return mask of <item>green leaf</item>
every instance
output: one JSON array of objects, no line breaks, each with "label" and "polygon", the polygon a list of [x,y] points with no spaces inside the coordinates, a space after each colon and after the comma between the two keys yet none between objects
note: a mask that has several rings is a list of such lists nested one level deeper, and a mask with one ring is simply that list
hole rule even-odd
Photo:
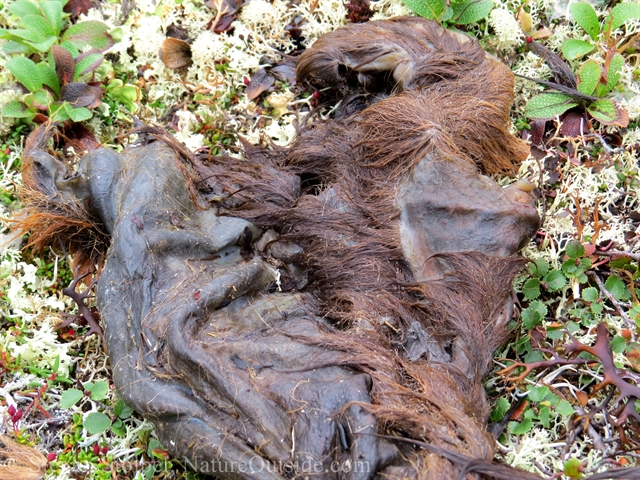
[{"label": "green leaf", "polygon": [[58,37],[53,28],[48,21],[39,14],[37,15],[29,15],[21,19],[21,25],[26,29],[34,34],[34,38],[39,38],[43,39],[52,36]]},{"label": "green leaf", "polygon": [[69,118],[75,122],[79,122],[90,119],[93,116],[90,110],[84,107],[76,108],[72,107],[70,104],[65,102],[64,107],[65,111]]},{"label": "green leaf", "polygon": [[595,90],[599,82],[602,75],[602,70],[599,64],[594,60],[589,60],[581,66],[578,72],[578,84],[577,89],[586,95],[591,95]]},{"label": "green leaf", "polygon": [[128,418],[132,415],[134,410],[129,406],[121,399],[118,399],[114,407],[114,412],[120,419],[124,419]]},{"label": "green leaf", "polygon": [[601,314],[604,309],[604,306],[600,303],[592,303],[590,306],[590,310],[591,310],[593,314],[597,315]]},{"label": "green leaf", "polygon": [[107,92],[112,99],[125,106],[130,113],[135,113],[138,107],[137,103],[140,98],[140,92],[138,87],[134,85],[128,84],[123,85],[121,80],[115,79],[111,81],[107,87]]},{"label": "green leaf", "polygon": [[591,263],[588,258],[580,260],[574,258],[570,258],[564,262],[561,267],[563,273],[569,278],[578,278],[579,282],[582,283],[586,282],[587,280],[583,273],[590,269]]},{"label": "green leaf", "polygon": [[59,370],[60,362],[60,355],[57,355],[54,360],[54,362],[52,366],[52,370],[55,374]]},{"label": "green leaf", "polygon": [[511,422],[510,425],[511,432],[515,435],[522,435],[528,432],[533,427],[533,423],[531,419],[527,418],[519,423],[515,422]]},{"label": "green leaf", "polygon": [[509,401],[505,397],[501,397],[496,400],[490,416],[490,421],[495,422],[500,421],[508,411],[510,407]]},{"label": "green leaf", "polygon": [[93,412],[88,414],[84,421],[84,427],[88,433],[92,435],[104,432],[106,430],[110,427],[111,423],[110,418],[106,414],[99,412]]},{"label": "green leaf", "polygon": [[104,399],[109,389],[107,381],[101,380],[94,383],[88,382],[83,385],[85,389],[91,393],[91,399],[95,401],[100,401]]},{"label": "green leaf", "polygon": [[65,121],[70,119],[65,107],[66,102],[56,102],[49,108],[49,115],[52,121],[56,122],[60,122]]},{"label": "green leaf", "polygon": [[607,31],[609,34],[621,26],[627,21],[640,19],[640,4],[633,2],[625,2],[619,4],[612,8],[605,23],[607,26]]},{"label": "green leaf", "polygon": [[14,29],[10,32],[12,37],[19,39],[24,42],[41,42],[47,39],[48,37],[40,34],[39,32],[35,32],[31,30],[27,29]]},{"label": "green leaf", "polygon": [[42,62],[37,65],[43,84],[51,88],[55,95],[59,97],[60,91],[60,86],[58,78],[54,69],[49,65],[43,62]]},{"label": "green leaf", "polygon": [[585,301],[589,302],[593,302],[597,301],[599,294],[599,290],[593,287],[589,287],[582,290],[582,297]]},{"label": "green leaf", "polygon": [[486,17],[493,8],[493,0],[451,0],[450,5],[453,11],[453,20],[455,24],[463,25],[476,22]]},{"label": "green leaf", "polygon": [[531,118],[553,118],[578,105],[578,104],[570,95],[551,93],[543,93],[532,98],[528,103],[525,110],[525,114]]},{"label": "green leaf", "polygon": [[581,473],[582,467],[582,462],[578,459],[573,457],[564,462],[563,468],[563,473],[572,479],[579,479],[583,477],[583,474]]},{"label": "green leaf", "polygon": [[566,246],[566,253],[569,258],[576,259],[585,256],[585,247],[580,241],[576,240],[571,240]]},{"label": "green leaf", "polygon": [[57,37],[51,36],[39,42],[25,41],[25,43],[31,47],[33,51],[40,52],[47,52],[51,47],[57,40]]},{"label": "green leaf", "polygon": [[610,344],[611,348],[614,353],[622,353],[626,350],[627,344],[625,338],[621,336],[617,335],[610,341]]},{"label": "green leaf", "polygon": [[453,13],[454,15],[453,9],[449,6],[447,7],[446,7],[442,14],[440,16],[440,22],[444,23],[450,21],[453,17]]},{"label": "green leaf", "polygon": [[79,50],[78,50],[74,44],[68,41],[64,41],[60,43],[60,46],[64,48],[71,54],[73,58],[77,58],[80,54]]},{"label": "green leaf", "polygon": [[605,99],[601,99],[590,104],[587,109],[590,115],[604,125],[616,125],[625,128],[629,122],[629,116],[626,110],[611,100]]},{"label": "green leaf", "polygon": [[547,328],[546,337],[549,339],[553,340],[557,340],[561,339],[564,335],[565,333],[562,329],[558,328]]},{"label": "green leaf", "polygon": [[22,102],[16,100],[12,100],[3,106],[1,113],[1,115],[5,117],[16,118],[26,118],[34,116],[37,112],[30,109]]},{"label": "green leaf", "polygon": [[68,28],[61,40],[71,42],[77,49],[82,49],[87,45],[98,50],[103,51],[111,47],[114,43],[112,38],[108,33],[108,28],[104,23],[97,21],[86,21],[75,24]]},{"label": "green leaf", "polygon": [[111,431],[117,435],[121,437],[125,437],[127,429],[124,423],[121,419],[116,419],[112,425],[111,427]]},{"label": "green leaf", "polygon": [[92,71],[98,68],[101,64],[104,58],[102,54],[98,53],[94,53],[86,56],[82,58],[77,62],[75,66],[74,77],[73,76],[75,82],[79,77]]},{"label": "green leaf", "polygon": [[547,314],[548,310],[546,305],[539,301],[535,300],[530,303],[529,307],[523,310],[521,315],[522,317],[523,324],[528,331],[538,325],[540,325]]},{"label": "green leaf", "polygon": [[60,401],[60,408],[67,409],[74,405],[84,396],[83,392],[77,389],[68,389],[63,392]]},{"label": "green leaf", "polygon": [[531,274],[539,278],[540,278],[546,275],[549,269],[549,264],[545,261],[540,259],[536,259],[531,262],[527,265]]},{"label": "green leaf", "polygon": [[570,12],[573,18],[589,35],[594,41],[597,39],[600,29],[600,27],[596,11],[590,4],[582,2],[572,3],[570,7]]},{"label": "green leaf", "polygon": [[403,0],[403,3],[411,10],[417,14],[425,18],[435,20],[439,19],[444,9],[446,3],[442,0]]},{"label": "green leaf", "polygon": [[522,292],[526,298],[532,300],[536,298],[540,295],[540,283],[539,279],[535,278],[531,278],[525,282],[522,288]]},{"label": "green leaf", "polygon": [[607,82],[602,92],[598,92],[598,96],[602,97],[609,93],[618,83],[622,69],[624,66],[624,60],[623,56],[617,53],[611,58],[607,71]]},{"label": "green leaf", "polygon": [[616,300],[625,300],[630,298],[630,293],[626,285],[620,278],[615,275],[610,275],[607,279],[605,283],[605,288],[613,295]]},{"label": "green leaf", "polygon": [[546,405],[555,406],[560,402],[560,400],[558,396],[553,393],[550,392],[544,399],[543,403]]},{"label": "green leaf", "polygon": [[149,441],[147,448],[147,453],[148,457],[153,458],[153,450],[158,449],[162,449],[162,445],[161,445],[160,441],[154,438],[150,438]]},{"label": "green leaf", "polygon": [[541,324],[541,319],[539,315],[535,311],[528,308],[526,308],[522,311],[521,316],[524,327],[528,330],[530,330],[536,326]]},{"label": "green leaf", "polygon": [[581,40],[573,39],[569,39],[562,43],[561,49],[564,56],[567,60],[576,60],[580,58],[594,50],[596,46],[589,42]]},{"label": "green leaf", "polygon": [[540,408],[539,412],[538,417],[543,427],[548,428],[550,427],[550,410],[548,407],[544,406],[544,407]]},{"label": "green leaf", "polygon": [[524,356],[524,362],[527,363],[538,362],[546,360],[543,354],[543,353],[538,350],[535,350],[528,353]]},{"label": "green leaf", "polygon": [[43,89],[40,89],[26,96],[24,100],[25,103],[29,108],[37,110],[46,111],[48,107],[54,100],[53,96],[47,91]]},{"label": "green leaf", "polygon": [[548,387],[544,386],[538,387],[531,387],[529,391],[528,397],[530,401],[538,403],[544,400],[544,399],[550,391]]},{"label": "green leaf", "polygon": [[4,43],[1,48],[4,53],[8,55],[25,54],[32,53],[32,50],[26,45],[17,41],[9,40]]},{"label": "green leaf", "polygon": [[7,8],[11,13],[20,18],[24,17],[28,15],[39,14],[40,12],[37,6],[33,3],[29,1],[25,0],[19,0],[8,4]]},{"label": "green leaf", "polygon": [[558,291],[565,287],[566,283],[566,278],[560,270],[554,269],[547,274],[544,278],[544,282],[546,283],[548,290],[553,291]]},{"label": "green leaf", "polygon": [[589,304],[589,308],[594,315],[600,315],[604,309],[604,305],[595,302],[590,305]]},{"label": "green leaf", "polygon": [[547,306],[542,302],[537,300],[530,302],[529,308],[530,308],[536,311],[542,318],[546,317],[548,310]]},{"label": "green leaf", "polygon": [[15,76],[18,81],[26,87],[29,91],[33,92],[42,88],[43,83],[38,69],[33,61],[25,57],[15,57],[6,62],[5,67]]},{"label": "green leaf", "polygon": [[44,1],[39,3],[40,8],[41,8],[44,15],[52,28],[54,36],[59,36],[61,31],[62,16],[63,6],[61,2],[57,1]]},{"label": "green leaf", "polygon": [[562,399],[555,408],[556,412],[560,414],[560,415],[567,416],[572,415],[574,412],[573,406],[566,400]]}]

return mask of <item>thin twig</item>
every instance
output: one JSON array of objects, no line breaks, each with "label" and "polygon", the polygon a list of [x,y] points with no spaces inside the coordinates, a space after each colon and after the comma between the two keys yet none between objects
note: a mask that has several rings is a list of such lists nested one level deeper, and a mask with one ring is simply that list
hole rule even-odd
[{"label": "thin twig", "polygon": [[625,256],[630,258],[636,261],[640,261],[640,253],[634,253],[625,251],[612,250],[608,251],[599,251],[595,252],[597,255],[616,258]]},{"label": "thin twig", "polygon": [[576,410],[578,414],[584,417],[584,420],[586,427],[587,434],[591,437],[595,447],[606,457],[609,453],[601,437],[593,427],[590,422],[591,418],[585,411],[581,406],[574,405],[574,409]]},{"label": "thin twig", "polygon": [[598,275],[594,272],[589,272],[588,274],[597,284],[602,294],[603,294],[609,299],[623,319],[631,329],[635,329],[636,325],[634,321],[633,322],[623,309],[621,305],[615,298],[606,288],[604,284]]}]

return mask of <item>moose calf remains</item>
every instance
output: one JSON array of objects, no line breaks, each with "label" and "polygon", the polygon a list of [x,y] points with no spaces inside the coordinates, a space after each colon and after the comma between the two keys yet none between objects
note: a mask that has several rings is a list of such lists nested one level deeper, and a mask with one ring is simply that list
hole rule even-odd
[{"label": "moose calf remains", "polygon": [[[505,339],[512,312],[511,281],[524,263],[515,254],[537,229],[539,218],[527,182],[503,189],[482,173],[508,172],[529,153],[525,144],[510,134],[508,112],[512,100],[513,78],[509,69],[480,48],[476,41],[418,17],[349,25],[325,36],[299,57],[297,78],[332,89],[346,98],[336,118],[307,125],[289,148],[246,147],[245,158],[194,158],[154,129],[144,129],[146,141],[119,154],[105,148],[88,152],[74,174],[44,148],[51,132],[43,128],[33,134],[24,155],[25,194],[33,243],[45,244],[56,238],[91,264],[105,259],[96,288],[117,393],[140,414],[152,420],[164,447],[192,468],[222,478],[245,479],[324,478],[422,478],[450,480],[467,471],[494,478],[515,478],[509,467],[492,463],[494,439],[485,431],[489,407],[480,381],[489,369],[493,351]],[[517,471],[517,478],[538,477]]]}]

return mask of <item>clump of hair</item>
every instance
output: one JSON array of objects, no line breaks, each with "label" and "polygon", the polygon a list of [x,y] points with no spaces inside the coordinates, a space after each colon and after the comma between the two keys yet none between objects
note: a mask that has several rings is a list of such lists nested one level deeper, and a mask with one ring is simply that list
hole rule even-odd
[{"label": "clump of hair", "polygon": [[0,480],[38,480],[42,479],[48,464],[47,458],[40,452],[36,448],[19,444],[7,436],[3,435],[0,438]]},{"label": "clump of hair", "polygon": [[104,260],[109,244],[109,237],[89,201],[72,193],[79,180],[61,160],[47,150],[47,143],[54,136],[55,127],[48,123],[37,128],[27,139],[22,159],[22,173],[23,185],[18,192],[19,197],[24,206],[24,213],[10,221],[14,230],[28,234],[27,247],[31,247],[40,252],[49,247],[67,252],[73,255],[75,264],[82,266],[81,271],[93,268]]}]

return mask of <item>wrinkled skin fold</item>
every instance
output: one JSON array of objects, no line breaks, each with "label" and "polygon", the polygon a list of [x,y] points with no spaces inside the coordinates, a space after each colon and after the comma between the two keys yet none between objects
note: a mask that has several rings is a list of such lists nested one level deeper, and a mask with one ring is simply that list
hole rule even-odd
[{"label": "wrinkled skin fold", "polygon": [[[247,149],[245,161],[221,158],[195,164],[200,182],[185,174],[184,158],[163,141],[149,139],[121,154],[103,148],[86,154],[74,175],[44,150],[47,134],[34,135],[25,153],[25,184],[49,200],[32,205],[32,212],[75,204],[78,218],[90,217],[112,241],[96,289],[117,393],[139,413],[153,421],[162,444],[175,457],[195,470],[230,479],[337,478],[456,478],[467,459],[476,459],[488,478],[507,467],[492,465],[494,439],[486,431],[488,404],[480,381],[489,368],[493,351],[506,336],[505,326],[511,316],[511,282],[523,262],[513,256],[536,230],[539,220],[528,185],[503,189],[480,172],[503,171],[526,154],[526,148],[507,132],[513,78],[508,69],[482,51],[476,42],[414,17],[350,26],[323,37],[299,62],[298,76],[336,89],[365,87],[382,92],[376,102],[351,116],[309,126],[289,149]],[[449,457],[383,436],[418,440],[458,455]],[[190,196],[195,184],[212,206],[198,209]]]}]

